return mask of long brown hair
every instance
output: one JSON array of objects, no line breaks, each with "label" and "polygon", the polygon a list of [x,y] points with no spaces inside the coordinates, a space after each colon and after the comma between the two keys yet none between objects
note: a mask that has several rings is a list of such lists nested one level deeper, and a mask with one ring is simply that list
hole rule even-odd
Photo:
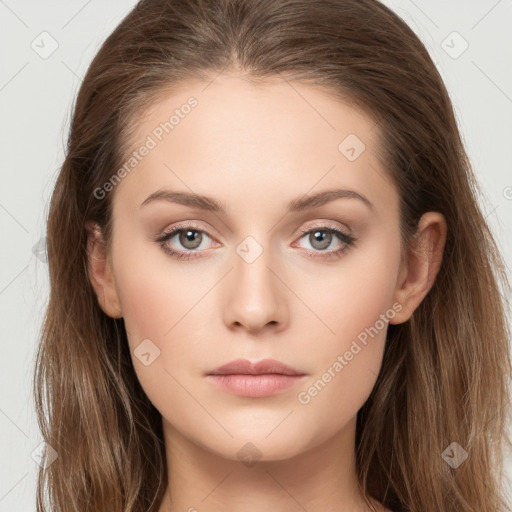
[{"label": "long brown hair", "polygon": [[[374,116],[382,143],[380,158],[399,193],[402,240],[408,245],[421,215],[429,210],[443,213],[448,230],[442,265],[433,287],[407,323],[389,326],[382,368],[371,396],[358,413],[356,438],[357,470],[362,491],[392,509],[400,505],[413,512],[492,512],[509,510],[502,490],[504,448],[511,444],[505,430],[509,414],[508,377],[511,372],[504,295],[509,288],[503,262],[478,204],[480,192],[461,139],[449,95],[424,45],[401,18],[376,0],[141,0],[102,45],[86,73],[75,104],[65,158],[51,200],[47,228],[50,295],[34,372],[35,404],[42,436],[59,457],[38,473],[37,510],[60,512],[157,512],[167,483],[161,416],[142,390],[132,365],[123,320],[111,318],[102,311],[88,277],[86,220],[99,224],[109,245],[111,232],[112,192],[100,199],[94,191],[108,181],[125,160],[138,115],[156,99],[186,80],[211,80],[224,70],[233,70],[253,80],[279,76],[316,84]],[[447,448],[467,451],[468,458],[456,469],[442,456]]]}]

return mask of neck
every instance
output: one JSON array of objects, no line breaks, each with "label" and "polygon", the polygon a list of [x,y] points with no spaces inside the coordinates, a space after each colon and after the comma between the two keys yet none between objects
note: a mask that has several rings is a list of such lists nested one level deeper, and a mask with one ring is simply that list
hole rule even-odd
[{"label": "neck", "polygon": [[[354,446],[355,442],[355,418],[342,431],[316,445],[313,441],[309,449],[284,460],[266,460],[263,453],[252,462],[238,460],[236,448],[231,459],[197,444],[185,437],[163,418],[163,423],[169,481],[159,512],[242,512],[259,512],[266,509],[275,512],[288,512],[292,510],[300,510],[330,512],[366,512],[370,510],[359,491],[356,474]],[[243,440],[236,444],[241,448],[246,445],[245,452],[251,454],[254,449]]]}]

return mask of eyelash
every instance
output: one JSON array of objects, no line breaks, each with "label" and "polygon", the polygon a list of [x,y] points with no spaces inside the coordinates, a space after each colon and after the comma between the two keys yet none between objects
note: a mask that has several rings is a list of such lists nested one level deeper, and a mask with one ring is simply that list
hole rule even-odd
[{"label": "eyelash", "polygon": [[[316,250],[306,250],[314,258],[318,258],[324,260],[328,260],[334,258],[340,258],[344,252],[353,245],[357,238],[344,232],[341,229],[325,225],[321,225],[301,230],[299,239],[310,233],[318,231],[334,233],[340,241],[345,244],[342,248],[335,250],[325,252]],[[202,252],[197,250],[191,250],[182,252],[169,248],[165,243],[179,233],[187,230],[191,230],[203,233],[209,236],[208,233],[195,224],[189,224],[177,225],[161,234],[156,238],[156,242],[160,244],[165,253],[174,258],[179,260],[195,258],[195,254]]]}]

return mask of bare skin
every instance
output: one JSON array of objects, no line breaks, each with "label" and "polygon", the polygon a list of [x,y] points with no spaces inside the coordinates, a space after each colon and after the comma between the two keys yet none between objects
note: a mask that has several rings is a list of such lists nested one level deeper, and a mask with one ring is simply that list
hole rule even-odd
[{"label": "bare skin", "polygon": [[[168,488],[159,512],[349,511],[360,512],[371,510],[358,490],[354,454],[356,415],[373,388],[381,366],[387,325],[406,322],[431,288],[439,269],[447,228],[441,213],[429,212],[422,217],[418,229],[419,251],[409,250],[406,265],[400,260],[399,196],[377,159],[377,124],[366,115],[311,85],[276,80],[255,84],[235,74],[224,73],[209,84],[194,82],[165,96],[140,118],[132,147],[139,148],[156,127],[193,95],[198,103],[114,189],[113,252],[106,254],[99,238],[91,235],[89,271],[101,308],[111,317],[124,319],[134,366],[143,389],[162,415],[169,477]],[[272,357],[306,374],[291,387],[265,397],[243,397],[215,387],[204,374],[238,357],[256,361]],[[206,195],[224,203],[225,214],[158,199],[140,206],[149,195],[161,189]],[[285,211],[290,201],[331,189],[351,189],[367,199],[344,197],[299,212]],[[184,222],[186,231],[166,241],[165,246],[181,253],[194,253],[190,260],[171,257],[155,239],[166,230]],[[148,338],[150,354],[160,354],[147,366],[133,352]],[[357,239],[351,244],[328,229],[339,229]],[[365,144],[364,152],[350,151],[357,139]],[[338,145],[350,134],[357,136],[347,147]],[[361,341],[370,326],[377,332]],[[390,511],[374,501],[376,511]],[[322,377],[324,386],[313,388]]]}]

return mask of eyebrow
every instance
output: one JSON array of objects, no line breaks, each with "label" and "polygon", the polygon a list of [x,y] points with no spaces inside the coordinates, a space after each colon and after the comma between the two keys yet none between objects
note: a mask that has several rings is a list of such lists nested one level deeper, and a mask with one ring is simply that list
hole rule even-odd
[{"label": "eyebrow", "polygon": [[[221,214],[226,214],[227,208],[223,203],[213,198],[203,195],[186,192],[176,191],[161,189],[149,195],[140,206],[141,208],[157,200],[162,200]],[[364,195],[349,189],[333,189],[319,192],[315,194],[298,198],[289,202],[287,206],[287,212],[301,212],[318,207],[338,199],[357,199],[363,202],[370,210],[374,211],[374,205]]]}]

